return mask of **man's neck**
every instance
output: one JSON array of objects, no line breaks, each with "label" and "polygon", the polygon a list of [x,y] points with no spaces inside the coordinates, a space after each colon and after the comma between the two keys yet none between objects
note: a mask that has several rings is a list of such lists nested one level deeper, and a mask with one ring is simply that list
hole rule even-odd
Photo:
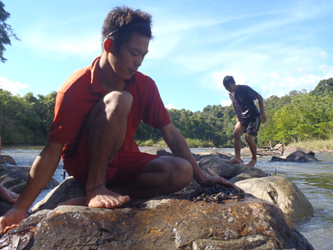
[{"label": "man's neck", "polygon": [[103,89],[108,93],[115,90],[124,90],[126,87],[126,81],[118,76],[114,71],[108,61],[107,57],[107,53],[103,53],[97,66],[98,73],[99,79]]}]

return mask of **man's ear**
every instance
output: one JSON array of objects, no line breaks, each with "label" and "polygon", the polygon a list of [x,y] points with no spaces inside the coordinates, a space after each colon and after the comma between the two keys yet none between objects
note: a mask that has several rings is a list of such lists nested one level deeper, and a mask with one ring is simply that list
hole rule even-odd
[{"label": "man's ear", "polygon": [[105,51],[110,53],[112,52],[111,50],[113,43],[114,42],[110,39],[106,39],[103,44],[104,48]]}]

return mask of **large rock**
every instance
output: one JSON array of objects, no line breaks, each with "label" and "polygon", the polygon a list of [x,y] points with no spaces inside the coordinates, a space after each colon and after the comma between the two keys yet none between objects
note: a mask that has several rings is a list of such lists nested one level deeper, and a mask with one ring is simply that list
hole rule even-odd
[{"label": "large rock", "polygon": [[308,149],[298,147],[294,146],[286,146],[284,149],[284,151],[283,156],[287,156],[297,151],[301,151],[305,153],[306,154],[314,156],[315,154],[314,152]]},{"label": "large rock", "polygon": [[11,156],[7,155],[0,155],[0,166],[2,166],[6,164],[15,165],[17,165],[15,161]]},{"label": "large rock", "polygon": [[231,164],[226,162],[226,160],[216,156],[212,156],[208,157],[205,157],[201,159],[198,163],[200,168],[205,171],[210,172],[214,172],[218,175],[223,177],[227,179],[230,179],[242,173],[245,173],[252,177],[263,177],[268,176],[268,174],[262,170],[258,168],[254,167],[251,167],[244,164],[233,163]]},{"label": "large rock", "polygon": [[223,159],[231,159],[232,155],[230,153],[226,152],[225,152],[222,150],[208,149],[204,151],[199,153],[193,154],[193,155],[196,160],[196,161],[200,161],[202,158],[207,157],[219,157]]},{"label": "large rock", "polygon": [[[4,170],[0,171],[0,185],[4,186],[5,187],[9,190],[19,194],[22,192],[23,188],[24,187],[29,175],[30,169],[30,167],[18,166],[12,166],[8,167],[5,167]],[[11,208],[13,204],[0,200],[0,217],[4,214]],[[51,180],[46,187],[46,189],[51,189],[55,187],[59,184],[57,181],[52,178]]]},{"label": "large rock", "polygon": [[294,152],[293,152],[288,155],[284,155],[280,157],[274,156],[271,158],[271,162],[296,162],[300,163],[307,162],[315,162],[319,161],[316,157],[311,154],[306,153],[302,151],[296,151]]},{"label": "large rock", "polygon": [[234,183],[241,188],[247,193],[249,193],[258,198],[264,200],[269,201],[279,206],[286,216],[290,221],[299,221],[305,217],[313,215],[314,210],[312,205],[302,192],[300,191],[296,185],[286,178],[279,176],[271,176],[267,177],[248,179]]},{"label": "large rock", "polygon": [[[28,178],[30,170],[30,167],[26,166],[11,166],[2,171],[0,171],[0,184],[7,188],[8,189],[19,194],[21,193],[26,182]],[[45,188],[47,189],[51,189],[55,187],[59,184],[56,180],[52,178]]]},{"label": "large rock", "polygon": [[[15,239],[26,236],[30,241],[28,245],[30,249],[138,249],[142,250],[149,249],[169,250],[174,249],[265,249],[313,249],[309,242],[296,230],[292,228],[278,207],[269,202],[248,198],[241,201],[228,200],[221,204],[204,202],[206,201],[193,202],[181,197],[170,199],[158,199],[147,201],[134,208],[100,209],[77,206],[60,206],[53,210],[44,210],[32,215],[20,223],[19,227],[10,231],[1,238],[0,247],[13,244]],[[20,234],[9,234],[14,231],[19,231],[27,228],[31,228]]]},{"label": "large rock", "polygon": [[289,162],[316,162],[319,160],[313,156],[309,154],[307,154],[302,151],[297,151],[293,153],[292,153],[286,157],[286,161]]},{"label": "large rock", "polygon": [[64,180],[61,184],[52,189],[42,200],[35,204],[31,210],[35,212],[44,209],[54,209],[58,204],[69,200],[75,198],[86,196],[86,193],[85,186],[81,184],[75,179],[72,177],[68,177],[68,178]]},{"label": "large rock", "polygon": [[144,153],[152,154],[154,155],[169,156],[173,156],[173,154],[169,152],[167,152],[164,148],[160,147],[149,147],[141,151]]}]

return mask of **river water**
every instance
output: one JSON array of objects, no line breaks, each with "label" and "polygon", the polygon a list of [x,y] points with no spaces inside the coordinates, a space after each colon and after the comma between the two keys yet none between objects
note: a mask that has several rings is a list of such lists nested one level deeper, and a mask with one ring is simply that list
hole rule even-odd
[{"label": "river water", "polygon": [[[270,174],[275,174],[286,177],[293,181],[309,200],[313,205],[315,212],[313,216],[292,225],[303,234],[313,246],[317,250],[333,250],[333,153],[319,153],[315,156],[321,161],[314,163],[297,163],[275,162],[269,162],[271,157],[259,159],[256,167],[260,168]],[[2,147],[2,154],[7,155],[11,155],[19,166],[31,166],[36,157],[42,149],[42,147],[18,146],[20,147]],[[59,183],[63,181],[64,170],[62,168],[62,161],[55,172],[54,177]],[[50,190],[44,190],[36,200],[37,202],[44,197]],[[196,153],[204,151],[205,149],[192,148],[192,153]],[[220,149],[227,152],[233,153],[233,149]],[[250,159],[244,159],[245,163]]]}]

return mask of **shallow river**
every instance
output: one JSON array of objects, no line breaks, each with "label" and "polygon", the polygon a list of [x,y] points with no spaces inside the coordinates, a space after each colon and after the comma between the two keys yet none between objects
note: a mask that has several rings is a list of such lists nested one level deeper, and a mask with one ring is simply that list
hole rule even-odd
[{"label": "shallow river", "polygon": [[[320,153],[315,156],[321,161],[316,163],[291,163],[269,162],[270,158],[260,158],[256,166],[260,168],[268,173],[272,174],[276,172],[277,174],[288,178],[294,182],[310,201],[314,208],[315,212],[313,216],[292,225],[296,228],[306,237],[316,250],[333,250],[333,153]],[[19,166],[24,166],[31,165],[36,157],[40,152],[43,147],[33,147],[25,146],[23,147],[2,147],[2,154],[11,155]],[[54,177],[58,182],[62,182],[64,171],[62,168],[62,163],[60,163]],[[45,189],[37,199],[37,201],[44,197],[50,191]],[[206,149],[191,148],[193,153],[204,151]],[[233,153],[232,149],[222,149],[227,152]],[[248,158],[243,160],[247,162]]]}]

